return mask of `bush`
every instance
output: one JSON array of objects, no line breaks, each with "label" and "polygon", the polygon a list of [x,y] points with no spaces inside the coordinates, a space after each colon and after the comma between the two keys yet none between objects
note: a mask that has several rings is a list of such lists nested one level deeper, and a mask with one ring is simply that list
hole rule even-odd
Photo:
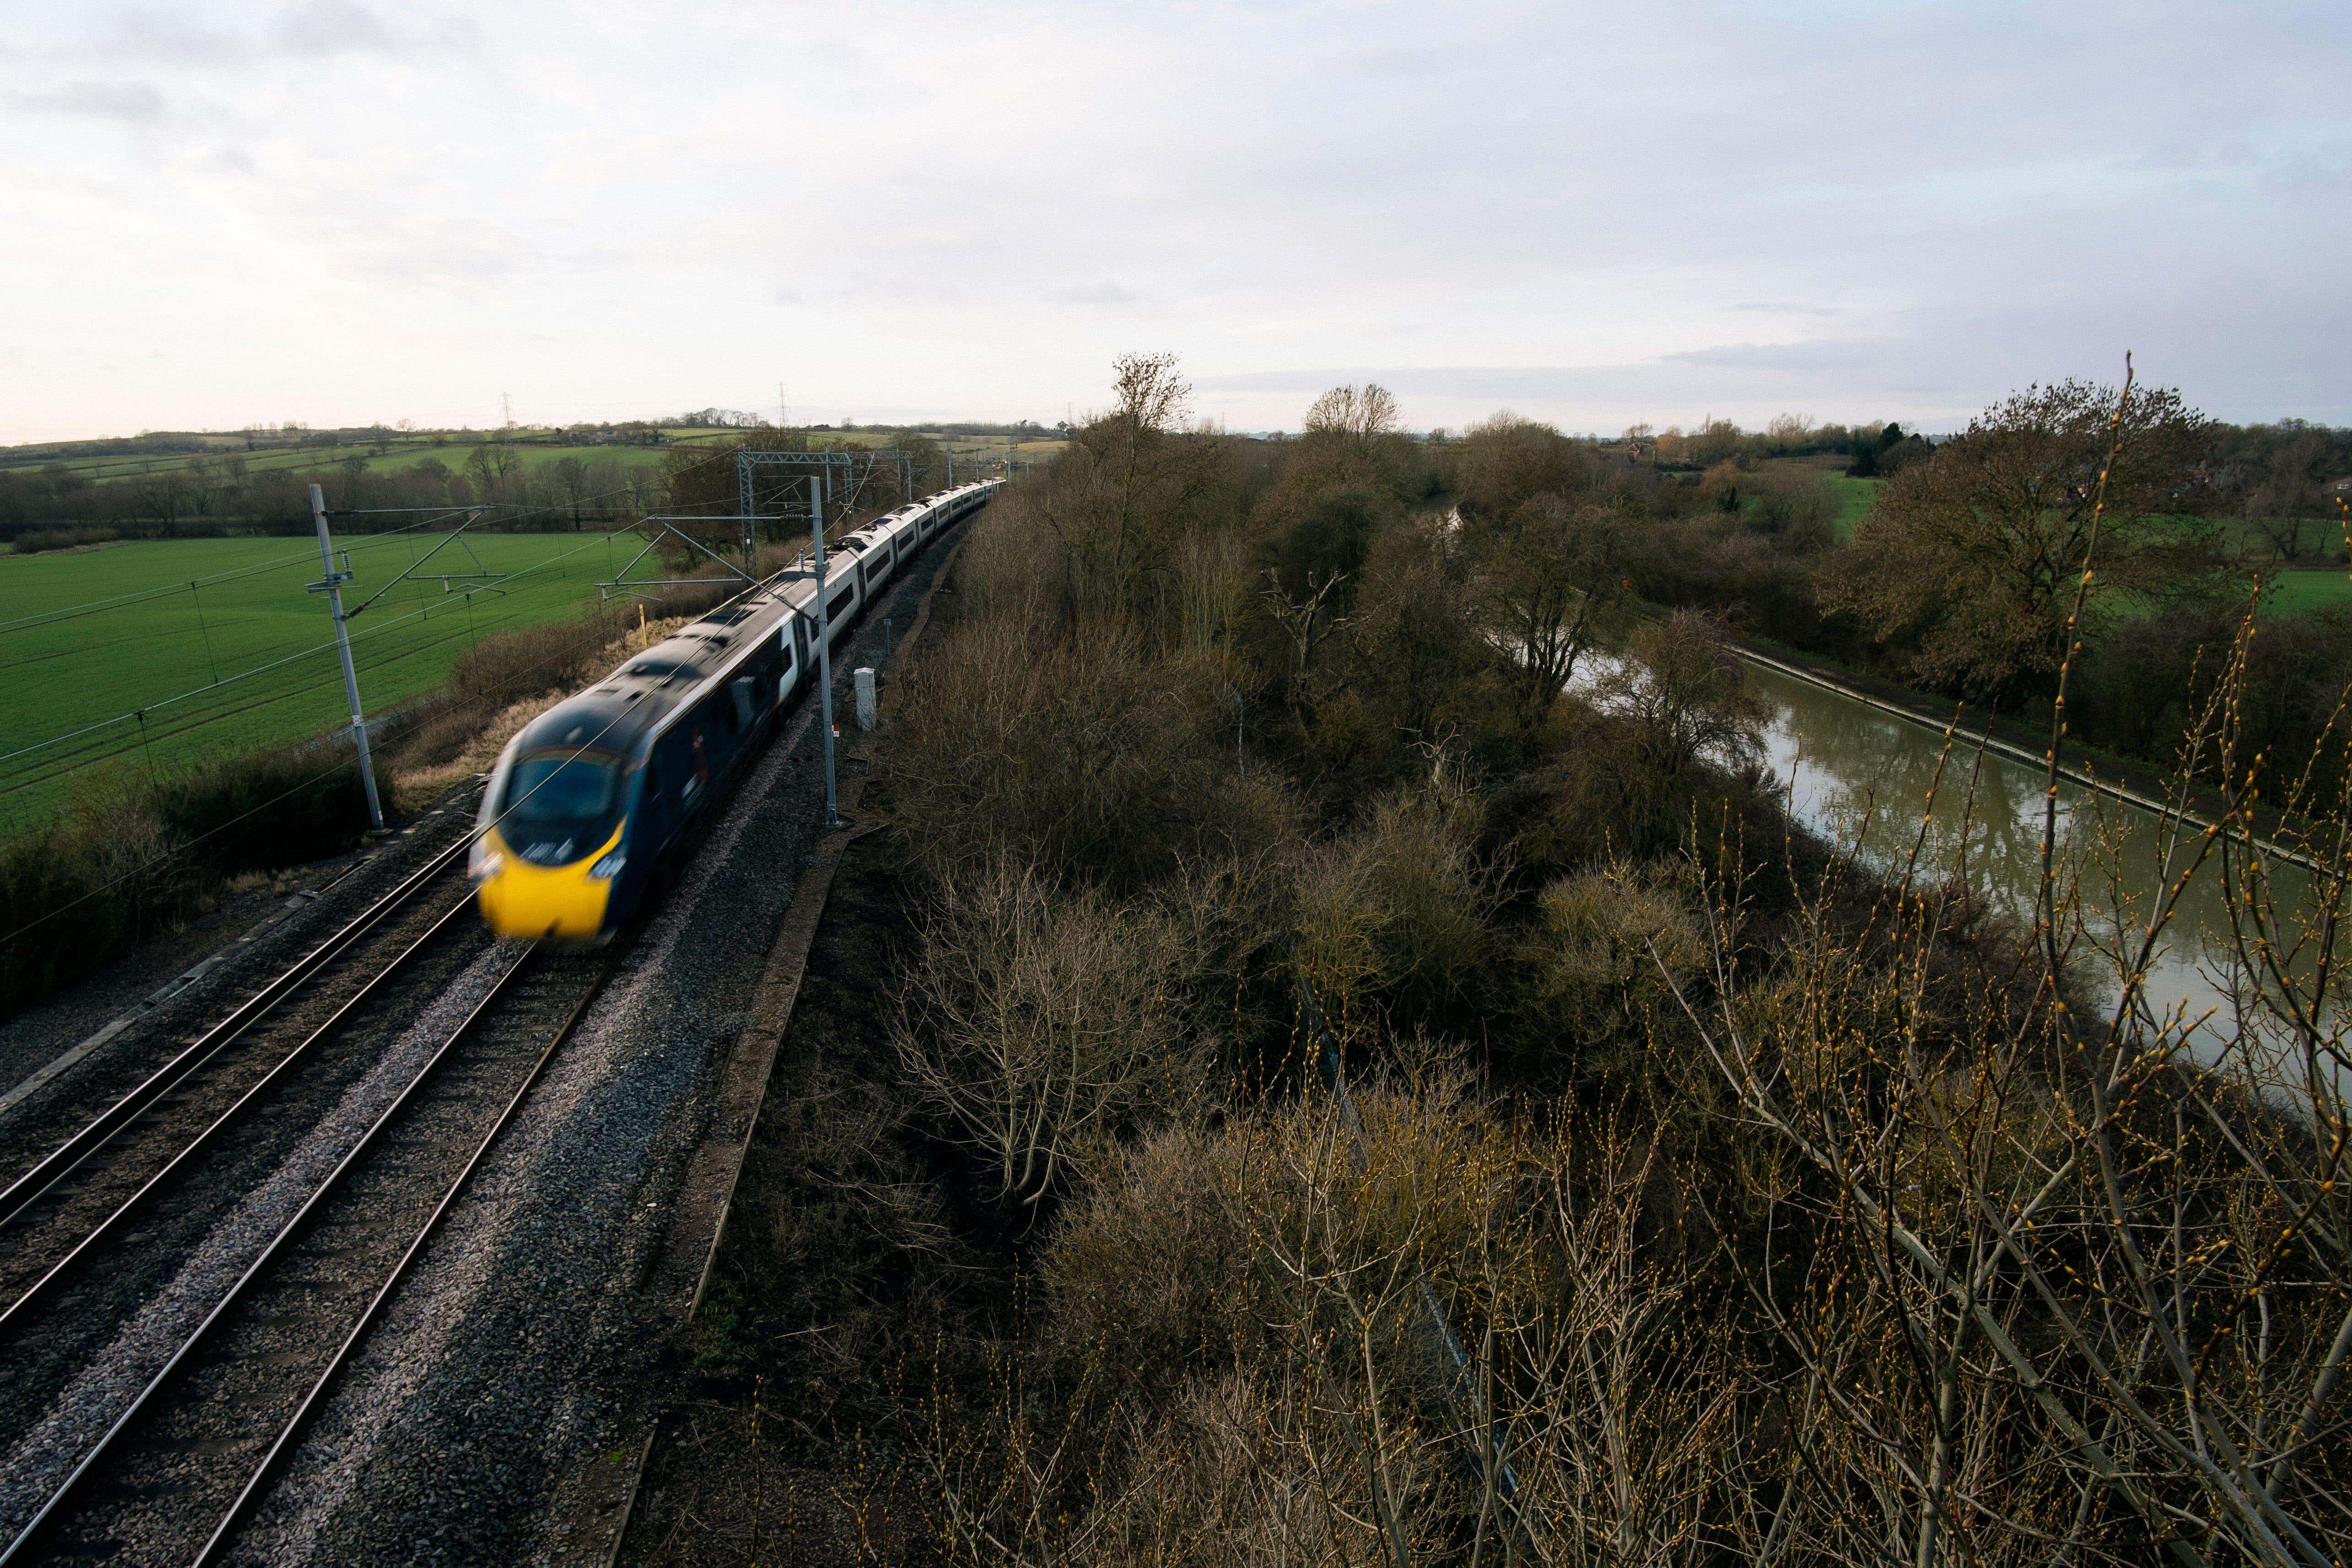
[{"label": "bush", "polygon": [[1444,1022],[1446,1011],[1468,1001],[1493,945],[1490,928],[1499,900],[1496,880],[1474,856],[1478,811],[1463,795],[1405,789],[1375,802],[1360,829],[1306,852],[1293,874],[1295,967],[1333,1027],[1350,1036],[1396,1008],[1415,1023]]},{"label": "bush", "polygon": [[908,679],[897,706],[893,742],[885,762],[898,820],[912,850],[941,878],[996,860],[1033,865],[1048,879],[1099,878],[1120,887],[1173,875],[1187,861],[1251,858],[1291,830],[1298,808],[1277,779],[1233,768],[1229,693],[1215,658],[1196,653],[1150,662],[1132,630],[1089,628],[1059,640],[1006,615],[959,627]]},{"label": "bush", "polygon": [[1521,1028],[1534,1057],[1516,1066],[1530,1076],[1638,1071],[1654,1030],[1675,1023],[1674,985],[1685,986],[1701,973],[1707,956],[1704,927],[1667,866],[1619,865],[1559,878],[1547,886],[1538,899],[1537,925],[1520,939],[1517,950],[1524,980]]},{"label": "bush", "polygon": [[11,547],[16,553],[30,554],[76,548],[117,540],[121,538],[121,530],[110,527],[91,527],[37,528],[17,534]]},{"label": "bush", "polygon": [[910,971],[893,1043],[910,1088],[992,1176],[999,1200],[1033,1205],[1105,1156],[1121,1134],[1198,1105],[1214,1048],[1184,1016],[1202,958],[1184,925],[1151,905],[1116,903],[1089,889],[1064,894],[1030,868],[1002,863],[946,880],[919,957]]},{"label": "bush", "polygon": [[62,823],[0,850],[0,1016],[9,1016],[69,985],[205,909],[226,878],[249,872],[278,869],[341,852],[357,843],[368,824],[363,789],[340,737],[304,748],[261,752],[215,761],[113,794],[78,800]]}]

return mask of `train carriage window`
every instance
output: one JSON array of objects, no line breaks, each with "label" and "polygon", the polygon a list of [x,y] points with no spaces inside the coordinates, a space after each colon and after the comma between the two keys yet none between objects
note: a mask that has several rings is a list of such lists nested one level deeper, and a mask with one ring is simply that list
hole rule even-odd
[{"label": "train carriage window", "polygon": [[749,677],[741,677],[730,683],[735,729],[748,728],[754,719],[754,681]]}]

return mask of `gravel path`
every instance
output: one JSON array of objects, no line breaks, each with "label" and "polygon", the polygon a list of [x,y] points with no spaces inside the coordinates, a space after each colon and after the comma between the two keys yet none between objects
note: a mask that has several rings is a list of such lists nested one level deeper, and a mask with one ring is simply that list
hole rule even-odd
[{"label": "gravel path", "polygon": [[[658,1277],[670,1199],[708,1123],[714,1089],[822,817],[823,786],[814,702],[797,709],[576,1032],[484,1166],[241,1542],[237,1562],[503,1563],[555,1561],[567,1484],[590,1461],[636,1437],[657,1394],[667,1338],[687,1304],[675,1281]],[[885,663],[884,617],[903,628],[947,550],[937,547],[894,584],[834,661],[844,694],[854,666]]]}]

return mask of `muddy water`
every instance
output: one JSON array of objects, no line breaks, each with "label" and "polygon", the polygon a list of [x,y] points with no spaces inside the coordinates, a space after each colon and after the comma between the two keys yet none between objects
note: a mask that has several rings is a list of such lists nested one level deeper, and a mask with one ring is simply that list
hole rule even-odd
[{"label": "muddy water", "polygon": [[[1958,867],[1970,886],[1996,906],[2031,919],[2040,876],[2043,776],[2039,768],[2000,754],[1956,745],[1937,780],[1941,735],[1771,669],[1750,665],[1750,680],[1775,708],[1767,738],[1771,765],[1797,820],[1883,870],[1899,870],[1927,827],[1919,855],[1931,875]],[[2086,936],[2102,946],[2136,948],[2164,873],[2165,827],[2154,813],[2062,781],[2058,840],[2063,888],[2070,878],[2079,896]],[[2236,1032],[2231,999],[2236,970],[2218,860],[2209,860],[2190,879],[2148,972],[2147,1000],[2159,1015],[2208,1019],[2198,1034],[2211,1041]],[[2273,859],[2266,871],[2281,910],[2301,906],[2311,899],[2311,876],[2298,865]],[[2119,989],[2113,965],[2094,959],[2091,975],[2111,1005]],[[2171,874],[2187,867],[2198,834],[2187,830]]]}]

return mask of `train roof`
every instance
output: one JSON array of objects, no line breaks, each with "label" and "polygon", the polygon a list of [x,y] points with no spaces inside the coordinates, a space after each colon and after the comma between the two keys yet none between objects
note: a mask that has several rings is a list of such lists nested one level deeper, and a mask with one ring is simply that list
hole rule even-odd
[{"label": "train roof", "polygon": [[514,739],[518,753],[559,748],[589,748],[628,756],[644,736],[673,705],[652,698],[649,693],[599,686],[563,701],[525,727]]},{"label": "train roof", "polygon": [[[751,643],[768,636],[789,612],[805,611],[814,597],[812,575],[802,571],[769,579],[758,591],[726,602],[632,656],[602,679],[531,721],[514,737],[514,751],[585,747],[628,755],[663,727],[705,684],[729,667]],[[880,542],[875,533],[900,514],[929,510],[972,492],[992,487],[992,482],[981,482],[940,493],[873,520],[838,543],[828,564],[827,581],[849,571],[853,558]]]}]

